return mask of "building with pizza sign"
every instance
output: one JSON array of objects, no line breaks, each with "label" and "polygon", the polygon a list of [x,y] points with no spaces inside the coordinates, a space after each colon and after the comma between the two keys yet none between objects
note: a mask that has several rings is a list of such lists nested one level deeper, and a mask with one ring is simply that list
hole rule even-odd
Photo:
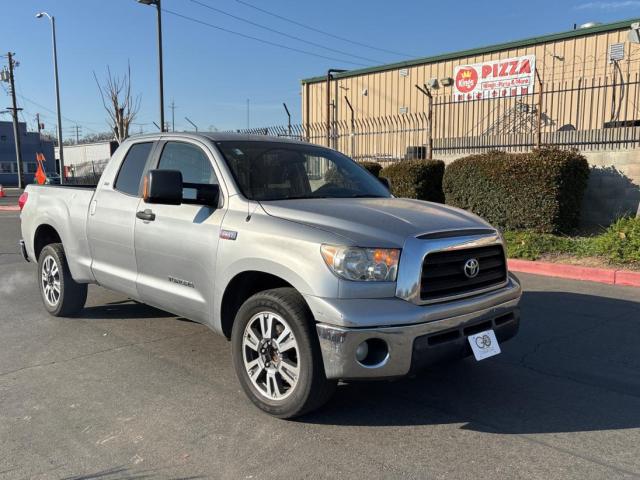
[{"label": "building with pizza sign", "polygon": [[322,75],[302,80],[302,123],[295,133],[317,143],[327,144],[359,159],[390,160],[404,158],[407,151],[422,157],[431,140],[435,156],[440,158],[494,148],[525,150],[540,144],[587,145],[621,145],[636,142],[635,127],[640,127],[640,97],[639,80],[640,52],[638,19],[605,24],[588,24],[569,31],[385,65]]}]

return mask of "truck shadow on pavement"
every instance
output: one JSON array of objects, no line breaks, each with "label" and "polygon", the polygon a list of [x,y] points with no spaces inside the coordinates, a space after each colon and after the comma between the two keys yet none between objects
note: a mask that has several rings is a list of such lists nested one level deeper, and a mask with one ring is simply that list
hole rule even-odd
[{"label": "truck shadow on pavement", "polygon": [[638,354],[640,342],[640,302],[573,293],[532,291],[525,294],[522,303],[522,321],[519,335],[503,345],[503,354],[478,363],[472,357],[452,365],[431,368],[415,377],[392,382],[386,381],[340,385],[333,399],[324,409],[304,417],[299,421],[318,424],[384,426],[462,423],[462,428],[482,432],[515,434],[577,432],[637,428],[640,424],[640,360]]},{"label": "truck shadow on pavement", "polygon": [[[132,471],[125,467],[116,467],[93,473],[63,477],[62,480],[138,480],[158,478],[159,469],[137,471]],[[171,477],[175,480],[189,480],[202,479],[207,477],[201,476],[182,476],[180,477]]]},{"label": "truck shadow on pavement", "polygon": [[115,319],[146,319],[175,317],[175,315],[165,311],[157,309],[148,305],[131,300],[124,300],[122,301],[117,301],[102,305],[85,307],[77,316],[83,319],[90,320]]}]

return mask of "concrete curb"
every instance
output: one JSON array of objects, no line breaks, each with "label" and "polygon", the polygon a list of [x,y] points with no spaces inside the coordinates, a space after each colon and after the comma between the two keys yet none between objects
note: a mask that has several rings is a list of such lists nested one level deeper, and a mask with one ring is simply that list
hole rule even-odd
[{"label": "concrete curb", "polygon": [[513,259],[508,260],[509,269],[515,272],[529,273],[546,276],[569,279],[595,282],[613,285],[622,285],[627,286],[640,287],[640,272],[636,272],[621,270],[586,267],[572,265]]}]

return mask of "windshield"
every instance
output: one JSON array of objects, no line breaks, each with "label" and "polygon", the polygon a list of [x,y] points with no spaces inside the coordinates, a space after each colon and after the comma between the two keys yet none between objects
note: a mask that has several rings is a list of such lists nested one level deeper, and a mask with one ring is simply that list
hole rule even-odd
[{"label": "windshield", "polygon": [[322,198],[345,198],[390,197],[390,193],[380,181],[351,159],[335,151],[312,145],[255,141],[221,141],[216,143],[223,155],[239,187],[246,198],[259,201]]}]

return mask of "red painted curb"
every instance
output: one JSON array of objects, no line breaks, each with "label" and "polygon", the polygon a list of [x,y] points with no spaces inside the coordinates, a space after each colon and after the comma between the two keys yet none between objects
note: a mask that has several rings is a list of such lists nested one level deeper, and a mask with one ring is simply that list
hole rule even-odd
[{"label": "red painted curb", "polygon": [[20,210],[18,205],[0,205],[0,211],[18,211]]},{"label": "red painted curb", "polygon": [[509,269],[515,272],[529,273],[553,277],[602,283],[613,285],[620,285],[640,287],[640,272],[635,272],[611,269],[585,267],[572,265],[533,261],[514,259],[509,259],[508,262]]},{"label": "red painted curb", "polygon": [[640,287],[640,272],[622,271],[616,271],[616,275],[615,282],[616,285],[620,285]]}]

